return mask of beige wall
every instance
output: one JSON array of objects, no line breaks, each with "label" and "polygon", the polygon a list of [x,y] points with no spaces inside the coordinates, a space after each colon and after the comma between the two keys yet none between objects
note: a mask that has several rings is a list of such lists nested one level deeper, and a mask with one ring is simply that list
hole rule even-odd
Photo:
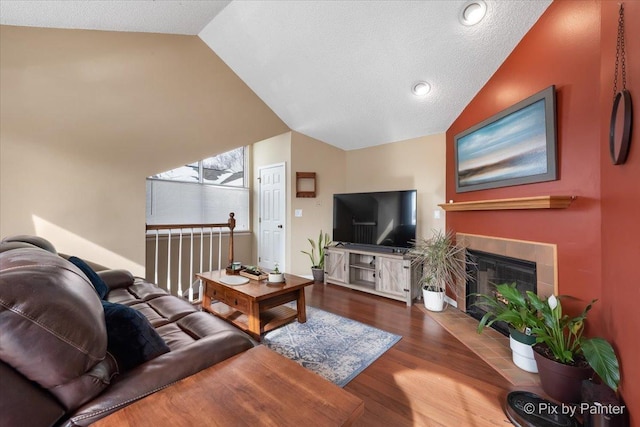
[{"label": "beige wall", "polygon": [[[332,235],[333,194],[344,192],[345,186],[346,152],[340,149],[299,133],[292,132],[292,164],[291,171],[292,185],[290,193],[292,202],[289,206],[291,246],[289,268],[294,274],[311,275],[311,263],[308,256],[301,253],[301,250],[310,250],[310,245],[307,238],[312,238],[316,243],[320,230]],[[295,177],[295,172],[316,172],[316,198],[296,198]],[[302,216],[296,218],[294,214],[297,209],[302,210]]]},{"label": "beige wall", "polygon": [[[445,201],[445,133],[346,152],[345,179],[345,192],[386,191],[416,189],[418,200],[418,222],[417,237],[429,237],[433,229],[445,229],[445,213],[436,205]],[[434,219],[434,211],[439,211],[440,219]]]},{"label": "beige wall", "polygon": [[[287,183],[286,271],[296,274],[310,275],[310,260],[299,251],[309,249],[308,236],[316,240],[320,230],[327,231],[331,237],[332,225],[333,193],[397,190],[414,189],[418,190],[418,236],[428,237],[433,229],[443,229],[445,225],[444,212],[436,204],[444,202],[445,156],[445,134],[430,136],[358,150],[345,151],[296,132],[289,132],[255,144],[252,151],[253,165],[253,220],[255,241],[253,246],[255,261],[257,263],[258,199],[257,171],[259,167],[277,163],[286,163]],[[316,198],[295,198],[295,176],[295,172],[317,172]],[[294,217],[296,209],[302,209],[302,217]],[[433,219],[436,210],[440,213],[442,219]]]},{"label": "beige wall", "polygon": [[[347,152],[290,130],[198,37],[154,34],[30,28],[1,26],[0,43],[0,235],[37,234],[48,238],[63,252],[79,255],[104,265],[122,267],[144,275],[145,176],[257,141],[251,150],[252,220],[253,238],[250,257],[257,261],[257,168],[285,162],[287,177],[287,270],[299,274],[309,274],[309,259],[299,251],[308,248],[307,236],[315,239],[320,229],[331,233],[333,193],[417,188],[419,201],[419,229],[422,234],[443,226],[444,220],[433,220],[433,212],[444,198],[444,135],[439,135]],[[317,197],[308,199],[295,197],[295,172],[317,172]],[[301,218],[294,217],[295,209],[303,209]]]},{"label": "beige wall", "polygon": [[[252,199],[251,203],[252,209],[251,215],[252,221],[251,228],[253,232],[252,257],[251,264],[258,264],[257,260],[258,256],[259,212],[259,170],[261,167],[283,163],[285,164],[286,184],[287,189],[291,188],[290,170],[291,166],[291,132],[287,132],[279,135],[253,144],[251,148],[252,170],[251,182],[252,190]],[[286,237],[286,251],[285,268],[288,273],[290,239],[291,231],[289,221],[286,221],[286,227],[285,231]],[[286,202],[287,206],[291,206],[291,200],[290,193],[287,192]],[[249,260],[239,260],[241,261],[249,264]]]},{"label": "beige wall", "polygon": [[[309,249],[308,237],[316,238],[321,228],[331,235],[332,219],[332,197],[334,193],[344,191],[345,151],[296,132],[288,132],[252,145],[253,172],[252,183],[254,187],[252,194],[253,213],[252,217],[255,240],[253,245],[254,263],[257,263],[258,252],[257,241],[259,230],[258,224],[259,198],[258,171],[260,167],[281,163],[285,163],[287,194],[286,243],[285,268],[287,272],[302,275],[311,275],[310,262],[307,256],[299,251]],[[316,172],[317,178],[316,186],[317,198],[295,198],[295,172]],[[294,217],[295,209],[302,209],[302,217]]]},{"label": "beige wall", "polygon": [[0,30],[0,235],[37,234],[49,239],[62,251],[82,256],[105,265],[130,268],[140,275],[144,273],[145,176],[289,131],[284,123],[196,36],[48,29],[2,26]]}]

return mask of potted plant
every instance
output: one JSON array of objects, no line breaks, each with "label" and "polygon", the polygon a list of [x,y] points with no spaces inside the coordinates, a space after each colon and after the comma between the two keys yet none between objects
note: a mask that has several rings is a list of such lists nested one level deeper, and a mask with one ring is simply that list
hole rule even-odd
[{"label": "potted plant", "polygon": [[620,380],[619,363],[613,348],[604,338],[587,338],[583,336],[584,324],[587,314],[597,300],[592,300],[578,316],[570,317],[562,312],[561,298],[551,295],[547,300],[542,300],[533,293],[528,293],[531,303],[538,311],[539,315],[538,320],[532,330],[536,337],[537,344],[533,348],[539,372],[542,388],[550,396],[562,402],[570,403],[580,401],[582,381],[591,377],[593,372],[608,386],[616,392]]},{"label": "potted plant", "polygon": [[284,282],[284,274],[279,271],[279,267],[277,262],[274,269],[272,272],[268,273],[268,281],[271,283],[280,283]]},{"label": "potted plant", "polygon": [[536,341],[536,337],[532,333],[532,328],[538,322],[537,310],[530,301],[529,297],[518,290],[515,282],[511,284],[502,284],[496,285],[496,290],[493,295],[475,294],[480,300],[474,304],[487,312],[481,319],[477,329],[480,334],[485,326],[490,326],[496,322],[504,322],[509,326],[510,338],[510,347],[512,351],[512,359],[515,365],[528,372],[537,373],[538,371],[532,346]]},{"label": "potted plant", "polygon": [[324,276],[325,249],[330,243],[329,235],[321,230],[318,239],[317,244],[312,238],[307,238],[311,246],[311,251],[300,251],[309,256],[312,264],[311,268],[314,281],[319,282],[324,282]]},{"label": "potted plant", "polygon": [[457,296],[457,283],[464,283],[471,277],[467,271],[466,249],[455,242],[453,231],[442,232],[438,229],[430,239],[417,239],[409,252],[413,263],[421,266],[422,274],[419,281],[422,287],[425,308],[432,311],[442,311],[444,307],[444,300],[447,287]]}]

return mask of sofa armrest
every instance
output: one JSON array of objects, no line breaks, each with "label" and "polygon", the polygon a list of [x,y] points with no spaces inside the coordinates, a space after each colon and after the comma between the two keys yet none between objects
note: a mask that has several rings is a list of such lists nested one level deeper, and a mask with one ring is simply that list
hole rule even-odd
[{"label": "sofa armrest", "polygon": [[57,421],[64,417],[65,410],[53,396],[5,363],[0,360],[0,374],[2,389],[0,396],[0,405],[1,423],[8,426],[12,425],[16,426],[21,425],[40,426],[55,425]]},{"label": "sofa armrest", "polygon": [[96,272],[102,279],[109,288],[111,290],[121,288],[125,288],[133,285],[134,281],[134,277],[129,271],[121,269],[117,269],[113,270],[107,270]]}]

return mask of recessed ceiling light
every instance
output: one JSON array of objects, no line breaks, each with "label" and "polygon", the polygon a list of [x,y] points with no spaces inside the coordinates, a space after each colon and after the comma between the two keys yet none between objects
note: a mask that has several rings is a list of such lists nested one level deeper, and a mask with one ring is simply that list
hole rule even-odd
[{"label": "recessed ceiling light", "polygon": [[424,81],[417,81],[412,87],[412,93],[416,96],[421,97],[426,95],[430,92],[431,88],[430,84]]},{"label": "recessed ceiling light", "polygon": [[462,24],[469,26],[475,25],[481,21],[484,17],[486,13],[487,9],[486,3],[482,0],[473,0],[464,4],[461,10],[460,16],[460,20]]}]

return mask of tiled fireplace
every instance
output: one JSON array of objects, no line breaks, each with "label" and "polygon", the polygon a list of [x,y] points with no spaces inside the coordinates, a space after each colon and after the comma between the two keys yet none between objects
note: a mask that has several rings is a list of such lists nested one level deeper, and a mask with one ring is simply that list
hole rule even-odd
[{"label": "tiled fireplace", "polygon": [[[477,294],[500,296],[496,288],[498,284],[515,284],[517,289],[522,293],[529,292],[537,293],[537,284],[536,263],[518,258],[508,257],[467,248],[467,257],[468,269],[472,277],[466,284],[466,313],[479,321],[487,314],[484,306],[475,304],[483,300]],[[503,322],[494,322],[491,327],[498,330],[506,336],[509,335],[509,325]]]},{"label": "tiled fireplace", "polygon": [[[420,306],[425,312],[514,385],[519,386],[539,386],[539,375],[527,372],[515,366],[511,359],[511,351],[509,347],[509,339],[498,331],[491,329],[485,329],[481,335],[477,333],[478,320],[472,317],[466,313],[466,283],[458,284],[457,301],[457,309],[449,308],[441,312],[430,312]],[[460,233],[456,234],[457,241],[472,250],[528,261],[535,262],[537,295],[544,297],[557,292],[557,245]]]},{"label": "tiled fireplace", "polygon": [[[469,249],[502,256],[528,261],[535,264],[537,284],[537,294],[541,297],[546,297],[552,294],[557,294],[557,279],[558,275],[557,264],[557,248],[555,244],[551,244],[493,237],[461,233],[456,233],[456,240]],[[458,309],[463,312],[467,312],[466,301],[466,284],[458,284],[457,301]]]}]

